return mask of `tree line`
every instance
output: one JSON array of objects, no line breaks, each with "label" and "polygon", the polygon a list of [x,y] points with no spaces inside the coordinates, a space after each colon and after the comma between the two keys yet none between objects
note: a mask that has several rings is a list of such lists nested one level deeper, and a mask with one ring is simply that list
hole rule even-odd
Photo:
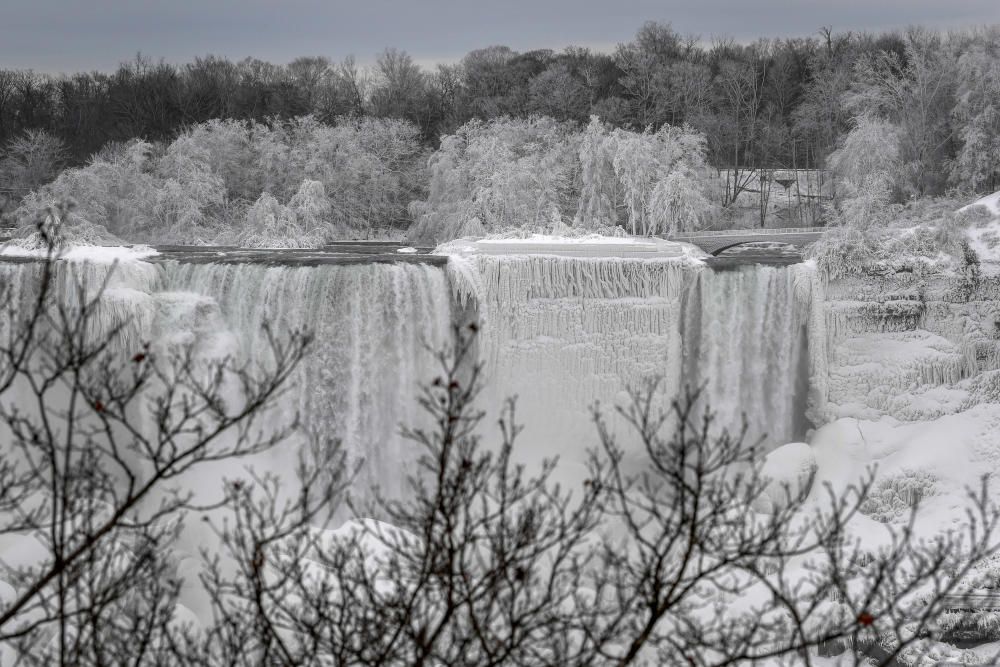
[{"label": "tree line", "polygon": [[[585,129],[595,116],[608,131],[655,135],[669,126],[704,137],[697,155],[718,177],[705,188],[715,208],[710,219],[736,225],[734,210],[743,193],[760,198],[759,225],[765,225],[770,187],[779,170],[817,169],[834,174],[834,182],[822,177],[796,205],[796,215],[811,224],[824,217],[866,217],[893,204],[955,192],[991,192],[1000,186],[1000,25],[943,34],[920,28],[876,34],[839,33],[823,28],[816,36],[740,43],[718,39],[709,44],[652,21],[610,54],[575,47],[519,53],[500,45],[472,51],[458,63],[422,70],[407,53],[387,48],[369,68],[349,57],[337,64],[324,57],[303,57],[281,66],[252,59],[235,62],[211,55],[180,66],[138,57],[112,72],[52,76],[25,71],[0,71],[0,213],[14,211],[25,197],[72,167],[89,169],[140,144],[155,156],[212,135],[236,137],[231,155],[209,159],[227,184],[225,198],[209,192],[212,206],[238,201],[238,210],[208,215],[212,220],[239,221],[264,193],[275,197],[259,203],[257,233],[236,231],[252,243],[273,243],[309,231],[310,238],[337,238],[345,229],[402,228],[454,203],[435,199],[442,182],[468,177],[449,156],[459,141],[465,161],[467,138],[497,129],[494,140],[513,161],[500,171],[527,166],[522,154],[539,146],[503,129],[541,127],[551,118],[561,132],[589,136]],[[307,163],[295,167],[297,189],[306,180],[324,183],[325,193],[310,184],[302,194],[306,221],[288,207],[295,192],[227,186],[243,167],[250,171],[265,154],[282,163],[293,127],[343,128],[319,133],[338,147],[344,179],[325,174],[338,168]],[[591,203],[619,211],[597,215],[601,222],[634,227],[652,201],[645,193],[631,204],[608,191],[609,204]],[[589,146],[594,162],[582,154],[556,165],[571,182],[599,172],[601,147]],[[333,235],[312,221],[326,215],[325,199],[343,195],[338,188],[357,189],[354,201],[328,204],[336,211]],[[349,179],[351,134],[365,137],[360,182]],[[176,196],[156,212],[170,228],[188,228],[200,214],[170,216]],[[220,234],[145,235],[140,239],[207,240]],[[571,203],[552,207],[565,223],[580,217]],[[271,136],[285,142],[285,153],[252,145]],[[57,194],[82,200],[77,187]],[[615,166],[622,187],[626,167]],[[140,169],[154,172],[155,158]],[[486,210],[485,217],[508,215]]]},{"label": "tree line", "polygon": [[[179,66],[139,56],[111,73],[90,72],[54,76],[27,71],[0,70],[0,143],[5,145],[28,130],[44,130],[65,143],[69,163],[80,163],[111,140],[172,140],[183,127],[217,118],[255,120],[312,115],[327,123],[342,116],[369,116],[406,119],[416,124],[424,141],[431,145],[469,120],[538,115],[584,123],[594,114],[613,126],[631,129],[689,124],[709,136],[710,161],[717,166],[819,167],[861,106],[883,112],[904,130],[916,163],[951,161],[996,183],[997,174],[974,164],[972,151],[997,150],[1000,31],[995,27],[943,34],[917,28],[874,34],[838,33],[826,27],[810,38],[762,39],[746,44],[720,39],[707,43],[664,24],[649,22],[611,54],[571,46],[559,53],[548,49],[519,52],[499,45],[469,52],[460,62],[422,70],[406,52],[386,48],[371,67],[361,67],[351,56],[338,63],[324,57],[302,57],[282,66],[250,58],[237,62],[210,55]],[[939,168],[925,175],[918,188],[930,194],[941,188]]]}]

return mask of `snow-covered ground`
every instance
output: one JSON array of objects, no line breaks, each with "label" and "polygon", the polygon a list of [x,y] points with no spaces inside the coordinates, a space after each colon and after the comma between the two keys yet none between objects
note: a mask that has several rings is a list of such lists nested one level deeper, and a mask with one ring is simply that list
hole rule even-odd
[{"label": "snow-covered ground", "polygon": [[[77,262],[88,262],[96,264],[104,264],[139,261],[160,254],[156,250],[148,246],[141,245],[133,246],[108,246],[78,245],[69,248],[58,254],[61,259]],[[45,250],[24,248],[19,245],[0,245],[0,256],[13,257],[32,257],[43,258],[47,255]]]},{"label": "snow-covered ground", "polygon": [[983,265],[986,273],[994,275],[1000,274],[1000,191],[982,198],[965,207],[959,209],[959,213],[968,212],[976,216],[967,233],[971,247],[975,250]]},{"label": "snow-covered ground", "polygon": [[[982,275],[972,284],[955,272],[921,275],[903,271],[884,275],[832,279],[825,287],[823,320],[826,330],[826,401],[820,425],[808,439],[817,470],[817,490],[825,483],[842,490],[875,471],[874,489],[853,529],[877,544],[880,527],[905,520],[912,506],[920,501],[916,530],[926,536],[954,528],[966,519],[967,490],[978,486],[983,475],[990,479],[995,493],[1000,475],[1000,275],[1000,192],[980,200],[967,234],[982,263]],[[1000,574],[984,564],[981,581],[969,582],[969,589],[1000,586]]]}]

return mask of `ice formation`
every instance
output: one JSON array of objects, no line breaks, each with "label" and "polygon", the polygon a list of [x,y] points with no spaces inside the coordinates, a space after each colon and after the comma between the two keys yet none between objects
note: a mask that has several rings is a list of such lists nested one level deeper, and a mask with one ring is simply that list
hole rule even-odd
[{"label": "ice formation", "polygon": [[174,294],[188,294],[193,303],[207,298],[217,302],[223,324],[235,339],[233,353],[241,359],[267,363],[263,325],[268,322],[276,330],[309,330],[316,336],[288,396],[287,417],[298,411],[309,429],[342,440],[350,467],[363,463],[357,482],[359,490],[378,485],[387,496],[398,497],[418,452],[399,436],[399,424],[420,425],[422,416],[416,400],[419,385],[439,374],[431,350],[439,350],[451,340],[451,310],[446,275],[437,267],[407,264],[373,264],[349,266],[284,267],[238,264],[184,264],[171,262],[164,266],[164,288]]},{"label": "ice formation", "polygon": [[666,409],[685,387],[704,387],[703,402],[718,414],[718,426],[739,430],[743,414],[748,418],[749,440],[764,438],[769,448],[806,435],[806,403],[823,398],[822,391],[810,393],[810,368],[825,368],[824,350],[815,360],[808,353],[810,337],[825,340],[823,333],[811,333],[813,305],[821,301],[812,266],[787,267],[746,266],[718,272],[707,268],[687,245],[660,241],[596,238],[561,240],[538,238],[454,243],[437,250],[450,254],[449,271],[458,302],[473,304],[482,323],[481,354],[491,381],[488,404],[495,406],[502,396],[517,395],[519,420],[526,424],[524,458],[527,464],[559,455],[564,480],[573,481],[572,467],[581,466],[586,450],[597,443],[589,408],[598,404],[620,437],[627,436],[622,420],[615,419],[614,406],[627,403],[627,388],[640,389],[651,379],[659,380],[660,407]]},{"label": "ice formation", "polygon": [[[95,334],[127,322],[116,344],[125,352],[151,340],[160,352],[193,346],[198,356],[268,363],[262,326],[269,322],[279,330],[309,328],[317,337],[276,418],[301,413],[308,428],[343,441],[350,467],[364,461],[353,492],[364,497],[374,485],[390,496],[401,496],[418,452],[398,435],[398,424],[420,425],[416,389],[439,373],[431,353],[451,341],[452,325],[475,317],[481,324],[478,348],[489,381],[483,407],[494,417],[503,397],[518,396],[517,420],[526,426],[518,452],[526,465],[559,456],[556,480],[571,486],[579,485],[587,450],[598,444],[589,409],[598,404],[606,414],[627,400],[625,389],[658,377],[662,408],[686,386],[705,386],[704,401],[719,414],[720,425],[736,429],[745,413],[751,439],[766,437],[765,473],[776,481],[762,513],[781,503],[784,482],[799,484],[815,473],[814,489],[844,490],[873,469],[877,477],[870,497],[849,529],[873,549],[887,539],[886,526],[900,521],[917,501],[934,498],[921,513],[918,530],[928,536],[962,516],[965,487],[1000,471],[1000,278],[986,273],[971,283],[956,275],[897,273],[824,279],[810,262],[787,267],[749,266],[714,271],[690,247],[666,242],[593,237],[568,240],[534,237],[447,245],[448,267],[401,263],[303,267],[158,261],[111,251],[71,257],[57,266],[57,291],[68,304],[108,280],[95,323]],[[0,263],[0,277],[20,299],[31,299],[38,263]],[[182,592],[183,618],[207,620],[207,603],[194,585]],[[290,476],[290,457],[283,450],[258,457],[253,464]],[[30,551],[30,539],[11,536],[0,542],[0,558]],[[205,488],[229,471],[206,470]],[[611,419],[612,427],[627,448],[622,421]]]},{"label": "ice formation", "polygon": [[[400,423],[419,424],[421,415],[416,399],[419,386],[439,373],[431,352],[447,345],[451,335],[451,308],[446,275],[440,268],[409,264],[372,264],[361,266],[275,267],[245,264],[188,264],[170,261],[155,264],[131,260],[113,262],[67,261],[57,262],[55,288],[61,302],[72,305],[104,288],[90,326],[94,337],[124,325],[113,341],[112,353],[128,359],[150,341],[158,351],[178,350],[191,345],[196,355],[208,359],[232,358],[266,366],[269,362],[263,324],[270,323],[275,332],[309,329],[316,337],[286,396],[281,420],[290,422],[297,412],[309,428],[344,442],[349,466],[364,463],[358,478],[359,488],[377,485],[389,496],[399,495],[415,451],[398,436]],[[35,294],[41,263],[0,264],[0,277],[25,307]],[[267,464],[294,460],[284,452]]]},{"label": "ice formation", "polygon": [[[982,475],[994,477],[1000,469],[1000,278],[992,264],[998,260],[995,241],[1000,224],[999,193],[976,203],[986,208],[968,227],[970,242],[984,264],[981,274],[970,277],[946,272],[921,274],[903,271],[837,278],[823,285],[822,306],[813,313],[823,320],[827,371],[813,376],[813,386],[825,381],[828,399],[814,421],[820,426],[810,439],[818,464],[818,482],[829,484],[841,491],[872,472],[875,476],[873,490],[852,527],[874,546],[883,534],[878,526],[906,519],[912,506],[921,501],[916,530],[928,536],[964,520],[968,487],[977,487]],[[1000,582],[1000,573],[982,572],[993,587]]]},{"label": "ice formation", "polygon": [[[597,441],[589,409],[599,403],[607,415],[627,398],[625,390],[658,378],[664,408],[686,386],[705,386],[704,402],[719,414],[721,425],[739,429],[741,415],[748,416],[751,439],[765,436],[772,447],[806,435],[806,403],[824,398],[808,381],[825,365],[813,305],[822,301],[814,269],[805,265],[788,268],[753,266],[716,272],[705,267],[694,247],[659,240],[594,237],[561,240],[539,237],[450,244],[448,271],[427,265],[387,264],[303,267],[139,261],[142,256],[105,250],[86,261],[59,262],[63,285],[99,284],[114,266],[97,321],[103,327],[129,322],[120,344],[130,351],[150,340],[165,350],[193,344],[202,356],[268,363],[262,326],[268,321],[280,329],[310,328],[317,337],[287,401],[286,416],[299,412],[310,427],[343,440],[350,466],[365,461],[357,488],[377,486],[392,496],[403,492],[406,465],[416,454],[398,435],[399,423],[420,423],[415,395],[419,384],[437,375],[432,354],[450,340],[452,323],[473,312],[482,322],[479,350],[489,379],[486,408],[494,413],[505,396],[519,396],[518,420],[527,425],[528,452],[540,458],[563,455],[569,468]],[[20,280],[38,264],[0,265],[12,279]]]}]

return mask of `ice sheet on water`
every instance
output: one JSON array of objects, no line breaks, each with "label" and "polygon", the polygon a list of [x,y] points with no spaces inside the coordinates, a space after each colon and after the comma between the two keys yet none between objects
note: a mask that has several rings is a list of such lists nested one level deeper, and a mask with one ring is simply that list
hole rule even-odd
[{"label": "ice sheet on water", "polygon": [[[84,246],[73,246],[57,254],[61,259],[79,262],[89,262],[103,264],[140,261],[159,254],[155,249],[145,245],[125,246]],[[43,250],[23,248],[15,245],[0,246],[0,256],[29,257],[45,257],[47,253]]]}]

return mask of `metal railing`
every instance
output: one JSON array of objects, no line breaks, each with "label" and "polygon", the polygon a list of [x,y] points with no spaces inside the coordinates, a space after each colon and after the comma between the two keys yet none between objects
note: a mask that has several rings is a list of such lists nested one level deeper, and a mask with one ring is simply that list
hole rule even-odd
[{"label": "metal railing", "polygon": [[952,595],[942,596],[941,602],[944,607],[951,610],[991,610],[996,611],[1000,610],[1000,594],[986,594],[970,593],[962,595]]}]

